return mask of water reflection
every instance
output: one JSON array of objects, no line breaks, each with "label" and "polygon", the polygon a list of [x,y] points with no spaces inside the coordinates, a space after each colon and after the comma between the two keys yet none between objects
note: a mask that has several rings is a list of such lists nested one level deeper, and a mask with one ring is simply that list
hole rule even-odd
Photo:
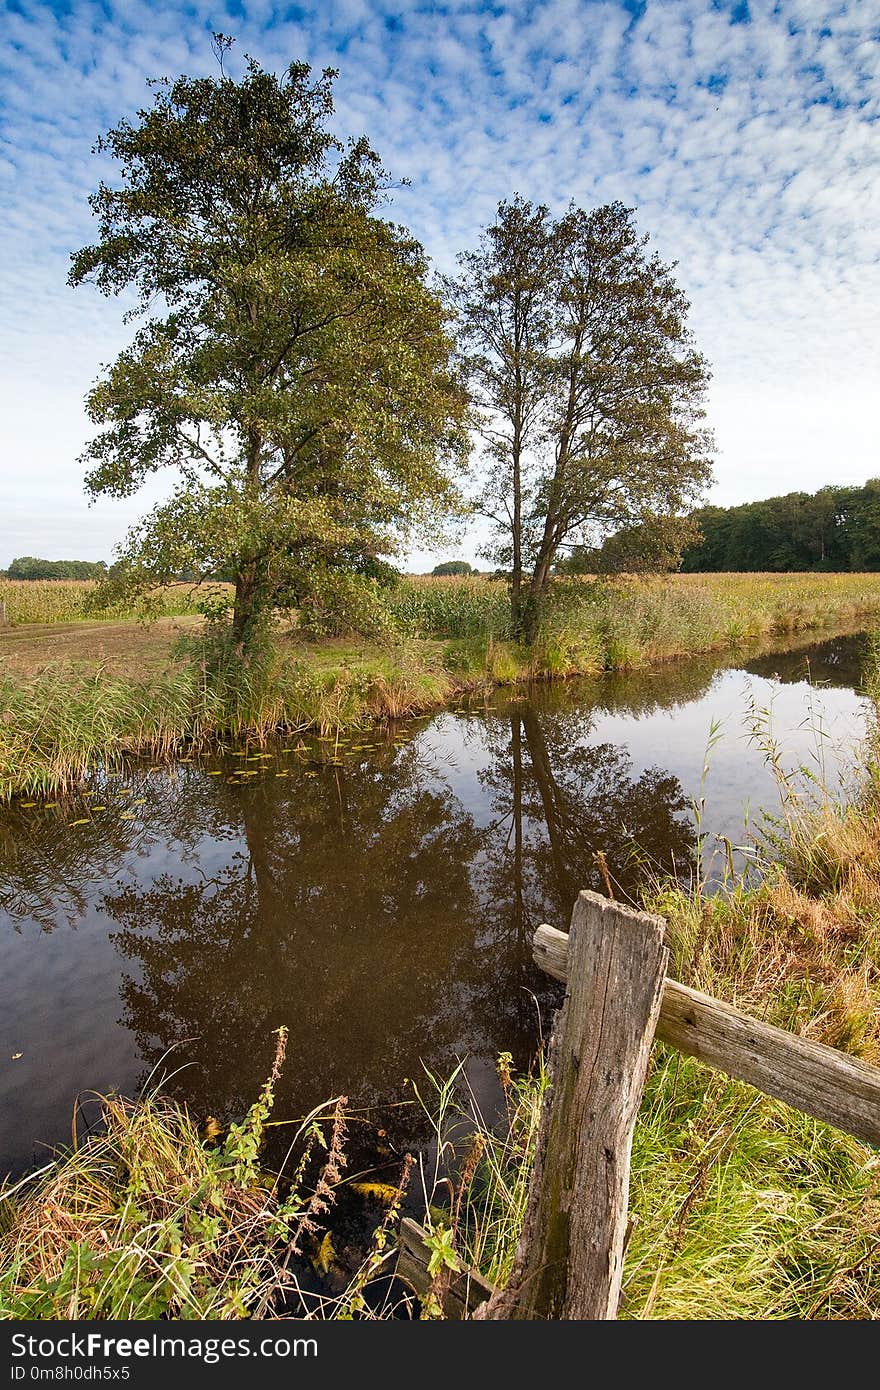
[{"label": "water reflection", "polygon": [[[536,999],[547,1019],[556,988],[531,965],[530,936],[542,920],[565,924],[578,888],[601,885],[595,854],[602,850],[620,895],[634,894],[646,871],[689,873],[694,853],[694,764],[715,708],[740,690],[743,677],[704,660],[633,675],[497,696],[491,708],[460,709],[335,747],[314,741],[168,769],[142,769],[123,779],[97,779],[76,804],[12,809],[0,817],[0,1003],[0,1170],[31,1162],[37,1141],[63,1141],[75,1092],[87,1086],[132,1090],[156,1066],[186,1063],[169,1084],[201,1114],[232,1116],[250,1102],[267,1070],[273,1029],[286,1023],[291,1039],[278,1113],[297,1116],[324,1098],[345,1092],[355,1105],[381,1111],[396,1144],[416,1144],[425,1134],[415,1108],[387,1110],[405,1095],[404,1077],[420,1077],[422,1062],[441,1074],[469,1054],[473,1084],[491,1108],[494,1058],[502,1049],[525,1061],[537,1036]],[[740,785],[732,778],[718,821],[741,813]],[[760,762],[734,755],[753,783]],[[813,656],[833,669],[834,652]],[[778,652],[772,673],[784,680]]]}]

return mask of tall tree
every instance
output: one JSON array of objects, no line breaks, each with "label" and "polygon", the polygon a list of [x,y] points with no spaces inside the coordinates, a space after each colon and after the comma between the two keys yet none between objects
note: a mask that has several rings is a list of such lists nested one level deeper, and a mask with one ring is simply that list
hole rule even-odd
[{"label": "tall tree", "polygon": [[513,624],[527,641],[533,639],[553,567],[560,552],[578,543],[594,544],[611,531],[677,515],[691,506],[710,476],[710,436],[703,426],[702,398],[709,377],[705,361],[694,349],[686,321],[688,305],[672,274],[636,231],[633,212],[617,202],[588,212],[573,206],[560,219],[518,198],[501,204],[477,251],[461,257],[461,272],[453,287],[468,352],[467,365],[481,405],[490,458],[484,508],[495,524],[498,557],[511,566]]},{"label": "tall tree", "polygon": [[240,81],[227,76],[221,63],[230,41],[214,36],[221,65],[218,77],[154,82],[154,105],[115,127],[96,147],[122,165],[119,187],[101,184],[90,202],[100,224],[99,240],[72,256],[71,284],[93,280],[106,295],[133,290],[140,330],[88,396],[88,412],[100,431],[86,452],[90,493],[131,496],[150,474],[169,467],[178,473],[172,496],[132,531],[122,557],[121,582],[137,590],[180,574],[231,574],[236,587],[232,630],[244,649],[262,617],[273,608],[296,605],[327,576],[371,574],[414,528],[426,528],[456,501],[454,466],[465,447],[466,398],[455,372],[443,307],[428,286],[424,250],[404,229],[374,215],[387,179],[366,138],[341,143],[331,132],[333,69],[314,78],[307,64],[294,62],[279,79],[248,59]]},{"label": "tall tree", "polygon": [[516,196],[511,202],[500,202],[495,222],[484,231],[477,250],[460,255],[461,277],[444,282],[451,300],[457,308],[469,379],[480,413],[481,430],[487,445],[488,470],[482,501],[483,509],[495,525],[497,545],[492,555],[511,571],[511,606],[514,632],[523,627],[523,570],[528,558],[524,550],[524,529],[528,497],[527,464],[530,450],[537,446],[552,380],[553,297],[550,289],[554,265],[554,227],[547,208]]},{"label": "tall tree", "polygon": [[880,480],[870,478],[862,487],[826,486],[811,495],[800,491],[727,508],[709,507],[693,513],[691,520],[699,529],[702,539],[689,544],[683,554],[683,568],[687,571],[747,571],[880,570]]}]

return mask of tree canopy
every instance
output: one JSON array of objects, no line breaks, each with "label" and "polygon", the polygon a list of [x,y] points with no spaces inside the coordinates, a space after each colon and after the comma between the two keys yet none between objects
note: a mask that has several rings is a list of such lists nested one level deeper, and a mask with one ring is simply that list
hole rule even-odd
[{"label": "tree canopy", "polygon": [[682,568],[686,571],[737,571],[880,570],[880,479],[871,479],[862,487],[826,486],[815,493],[797,492],[728,508],[707,507],[694,512],[691,518],[701,532],[701,539],[684,550]]},{"label": "tree canopy", "polygon": [[6,572],[6,577],[12,580],[94,580],[103,578],[107,572],[107,564],[103,561],[60,560],[54,561],[28,556],[13,558]]},{"label": "tree canopy", "polygon": [[569,556],[560,560],[556,567],[558,573],[568,574],[663,573],[678,570],[682,564],[683,555],[688,546],[696,544],[701,534],[694,517],[660,517],[623,528],[606,538],[599,547],[575,546]]},{"label": "tree canopy", "polygon": [[[122,167],[116,187],[102,182],[89,201],[100,225],[98,240],[72,256],[71,284],[93,281],[104,294],[134,293],[135,303],[127,317],[141,321],[134,338],[93,388],[86,405],[98,432],[85,453],[90,493],[131,496],[151,474],[170,468],[175,479],[172,494],[129,533],[113,583],[142,590],[177,574],[230,574],[235,582],[234,637],[243,650],[270,609],[306,604],[322,590],[381,574],[381,557],[393,554],[414,531],[433,536],[437,519],[457,502],[453,471],[466,447],[466,395],[456,374],[443,306],[429,287],[424,250],[407,231],[375,214],[388,179],[365,137],[342,142],[331,133],[333,69],[315,77],[306,63],[292,63],[280,78],[247,59],[242,79],[186,77],[153,83],[153,105],[113,128],[95,147]],[[230,41],[214,36],[221,58]]]},{"label": "tree canopy", "polygon": [[488,470],[481,506],[495,527],[491,555],[510,570],[514,626],[530,639],[557,555],[578,543],[595,545],[606,534],[660,517],[675,517],[693,505],[710,476],[711,439],[703,424],[702,398],[709,377],[706,363],[695,349],[686,323],[688,305],[672,274],[637,231],[632,210],[618,202],[589,211],[573,206],[560,218],[518,196],[502,203],[476,249],[460,257],[460,275],[447,285],[458,310],[470,383],[481,409]]},{"label": "tree canopy", "polygon": [[466,576],[474,572],[470,563],[462,560],[451,560],[442,562],[435,566],[431,573],[434,576]]}]

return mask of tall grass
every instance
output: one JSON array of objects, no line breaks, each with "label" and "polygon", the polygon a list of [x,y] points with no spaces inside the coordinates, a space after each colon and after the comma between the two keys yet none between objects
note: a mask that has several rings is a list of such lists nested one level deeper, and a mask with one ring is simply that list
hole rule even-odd
[{"label": "tall grass", "polygon": [[[284,1194],[279,1174],[265,1181],[257,1163],[264,1129],[274,1102],[274,1089],[283,1061],[287,1033],[281,1029],[273,1069],[259,1097],[241,1124],[232,1126],[225,1141],[211,1148],[203,1143],[187,1111],[152,1088],[136,1104],[117,1097],[102,1097],[102,1129],[22,1182],[0,1188],[0,1309],[6,1318],[76,1319],[241,1318],[269,1305],[280,1287],[278,1252],[302,1237],[310,1200],[296,1180]],[[317,1112],[303,1124],[293,1143],[304,1140],[307,1152],[322,1135]]]},{"label": "tall grass", "polygon": [[[139,611],[129,605],[117,605],[97,611],[90,610],[89,602],[97,586],[96,581],[50,580],[16,581],[0,579],[0,603],[6,604],[6,620],[9,625],[71,623],[82,621],[118,620],[139,617]],[[150,615],[156,617],[193,615],[200,612],[207,592],[227,587],[219,585],[202,586],[199,590],[188,584],[175,584],[157,590],[151,598]]]},{"label": "tall grass", "polygon": [[[749,638],[817,629],[842,621],[868,621],[880,613],[880,574],[717,574],[595,580],[586,577],[556,581],[550,590],[536,649],[550,654],[549,667],[572,665],[577,669],[617,669],[674,656],[720,649]],[[409,579],[394,590],[389,601],[397,624],[411,635],[504,642],[511,638],[506,584],[500,581],[481,579]]]},{"label": "tall grass", "polygon": [[[0,677],[0,801],[17,793],[55,792],[74,783],[94,760],[115,761],[128,752],[164,756],[222,735],[263,737],[273,730],[317,727],[323,732],[351,728],[372,719],[418,713],[438,706],[455,694],[514,682],[630,668],[680,655],[729,648],[745,638],[843,620],[862,621],[880,609],[880,575],[715,575],[601,582],[578,578],[553,585],[533,647],[524,648],[511,640],[506,584],[483,579],[406,581],[388,594],[393,626],[384,640],[369,643],[353,638],[343,648],[306,642],[276,629],[271,646],[244,664],[218,652],[213,634],[193,640],[165,670],[147,679],[51,663],[34,678]],[[19,585],[22,590],[81,590],[89,586],[54,581]],[[163,599],[167,611],[194,601],[190,589]]]},{"label": "tall grass", "polygon": [[219,737],[264,739],[273,732],[316,729],[323,734],[357,727],[381,717],[395,718],[435,707],[468,682],[454,680],[444,667],[411,657],[405,645],[372,654],[368,660],[350,665],[322,665],[272,647],[245,663],[229,653],[220,660],[195,642],[186,661],[145,680],[115,676],[105,671],[49,666],[34,679],[23,682],[0,676],[0,802],[18,794],[46,794],[71,788],[99,758],[105,766],[118,765],[127,754],[162,757],[206,747]]},{"label": "tall grass", "polygon": [[484,579],[449,579],[425,577],[403,581],[390,591],[388,601],[393,619],[401,631],[415,637],[436,637],[457,639],[490,638],[501,641],[510,639],[510,606],[506,584]]},{"label": "tall grass", "polygon": [[135,1103],[116,1096],[101,1096],[102,1128],[22,1181],[0,1185],[0,1318],[53,1320],[232,1319],[289,1316],[345,1319],[394,1315],[390,1227],[397,1218],[411,1167],[409,1161],[360,1265],[353,1270],[341,1292],[325,1298],[302,1273],[332,1257],[327,1223],[346,1169],[346,1097],[318,1106],[301,1121],[288,1122],[290,1137],[281,1171],[271,1172],[261,1166],[286,1044],[286,1029],[281,1028],[270,1075],[246,1116],[223,1134],[215,1124],[204,1139],[188,1111],[151,1085]]}]

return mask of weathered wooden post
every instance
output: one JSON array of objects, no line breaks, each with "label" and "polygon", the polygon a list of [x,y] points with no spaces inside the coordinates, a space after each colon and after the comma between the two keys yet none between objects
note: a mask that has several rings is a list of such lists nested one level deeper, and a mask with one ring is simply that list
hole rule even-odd
[{"label": "weathered wooden post", "polygon": [[474,1317],[524,1319],[614,1319],[619,1299],[626,1226],[632,1136],[659,1010],[668,953],[663,944],[664,924],[661,918],[635,911],[590,892],[581,892],[574,908],[568,942],[567,995],[555,1023],[550,1052],[551,1088],[548,1113],[542,1122],[524,1224],[508,1286],[475,1311]]},{"label": "weathered wooden post", "polygon": [[7,622],[6,605],[5,601],[0,600],[0,627],[6,626]]},{"label": "weathered wooden post", "polygon": [[[667,977],[664,984],[655,1038],[689,1055],[873,1146],[880,1147],[880,1069],[859,1058],[775,1026]],[[542,969],[563,982],[569,977],[569,936],[547,925],[539,927],[534,938],[534,958]]]}]

